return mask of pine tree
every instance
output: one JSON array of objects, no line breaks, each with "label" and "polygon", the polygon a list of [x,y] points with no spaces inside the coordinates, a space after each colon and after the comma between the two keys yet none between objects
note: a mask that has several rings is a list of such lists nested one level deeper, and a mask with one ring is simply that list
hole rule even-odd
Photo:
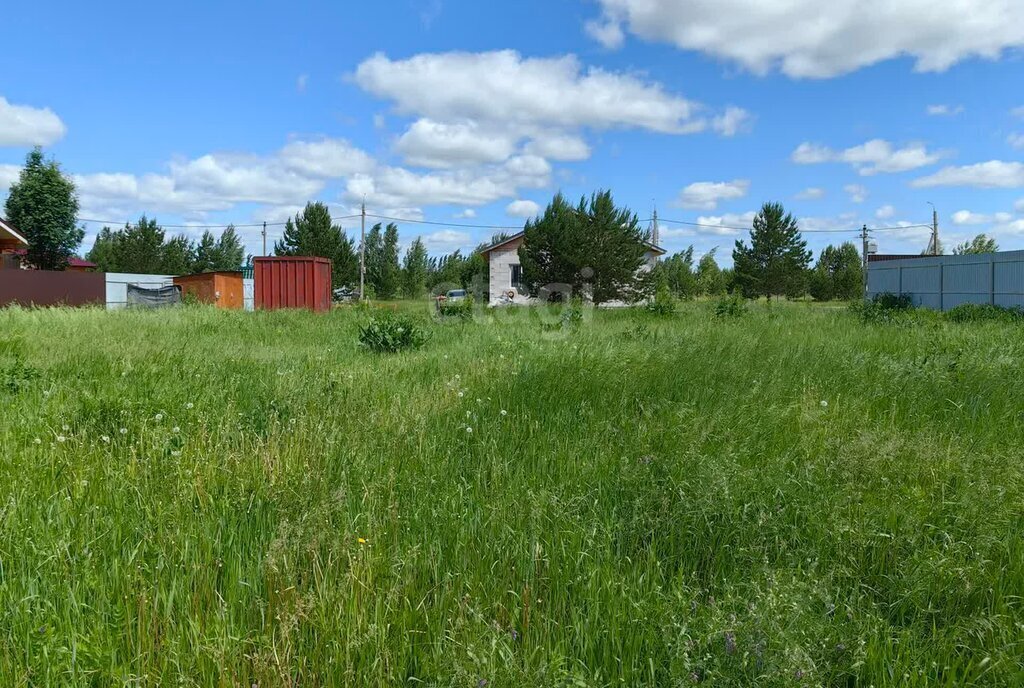
[{"label": "pine tree", "polygon": [[403,264],[403,294],[409,298],[418,298],[422,296],[426,289],[429,265],[429,257],[421,238],[417,237],[406,251]]},{"label": "pine tree", "polygon": [[148,219],[144,214],[135,225],[127,225],[114,240],[114,249],[115,262],[118,272],[145,274],[162,274],[163,262],[164,232],[155,219]]},{"label": "pine tree", "polygon": [[746,297],[766,296],[769,300],[774,296],[798,296],[804,292],[806,273],[812,255],[806,248],[806,243],[801,237],[796,219],[778,203],[766,203],[759,214],[754,218],[750,247],[738,239],[733,254],[736,282]]},{"label": "pine tree", "polygon": [[332,224],[331,216],[326,204],[319,202],[312,202],[307,204],[303,211],[287,221],[282,240],[275,243],[274,251],[277,256],[292,256],[323,257],[332,260],[332,288],[336,289],[351,284],[353,276],[358,279],[353,245],[339,226]]},{"label": "pine tree", "polygon": [[647,249],[648,235],[640,228],[637,216],[627,209],[616,207],[609,191],[594,193],[589,200],[582,198],[578,207],[572,207],[561,194],[556,195],[540,217],[527,221],[524,230],[524,242],[519,252],[525,284],[530,293],[537,294],[543,286],[555,284],[568,285],[577,296],[589,291],[594,302],[598,304],[614,300],[634,301],[653,292],[653,281],[641,269]]},{"label": "pine tree", "polygon": [[108,227],[103,227],[97,235],[92,248],[86,255],[86,259],[97,265],[97,269],[101,272],[117,272],[116,253],[116,248],[115,243],[119,234],[113,231]]},{"label": "pine tree", "polygon": [[26,158],[25,167],[21,170],[18,181],[11,185],[5,207],[5,217],[29,242],[26,258],[28,263],[40,270],[64,270],[84,238],[84,230],[76,225],[79,206],[73,182],[62,173],[58,164],[53,160],[45,161],[40,148],[36,147]]}]

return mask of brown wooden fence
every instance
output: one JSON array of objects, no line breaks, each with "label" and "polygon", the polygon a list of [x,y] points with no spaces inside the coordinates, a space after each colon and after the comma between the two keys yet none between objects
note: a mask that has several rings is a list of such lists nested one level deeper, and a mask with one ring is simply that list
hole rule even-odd
[{"label": "brown wooden fence", "polygon": [[11,269],[0,269],[0,307],[16,304],[24,306],[51,306],[60,305],[77,306],[106,304],[105,274],[101,273],[69,272]]}]

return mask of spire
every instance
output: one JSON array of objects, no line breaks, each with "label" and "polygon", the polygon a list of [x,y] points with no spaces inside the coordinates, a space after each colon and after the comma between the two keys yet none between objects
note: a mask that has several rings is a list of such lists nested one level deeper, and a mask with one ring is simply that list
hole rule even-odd
[{"label": "spire", "polygon": [[653,212],[652,223],[652,244],[655,246],[660,246],[660,233],[657,208],[655,207]]}]

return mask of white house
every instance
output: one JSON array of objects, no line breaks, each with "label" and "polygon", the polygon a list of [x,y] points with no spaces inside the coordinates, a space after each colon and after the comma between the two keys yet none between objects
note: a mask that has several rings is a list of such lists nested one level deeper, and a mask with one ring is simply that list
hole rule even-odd
[{"label": "white house", "polygon": [[[506,298],[510,291],[514,291],[517,302],[524,302],[529,298],[523,293],[522,272],[518,251],[524,242],[524,232],[520,233],[484,249],[481,253],[489,265],[489,302],[492,306],[507,303]],[[654,269],[660,257],[666,254],[666,251],[657,245],[657,235],[653,243],[645,243],[647,250],[641,270],[649,271]]]}]

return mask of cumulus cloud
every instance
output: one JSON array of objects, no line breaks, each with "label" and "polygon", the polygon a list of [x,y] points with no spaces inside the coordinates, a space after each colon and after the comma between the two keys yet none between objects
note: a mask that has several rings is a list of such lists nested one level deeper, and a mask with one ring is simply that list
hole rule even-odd
[{"label": "cumulus cloud", "polygon": [[12,184],[18,181],[21,169],[18,165],[4,164],[0,164],[0,194],[6,194]]},{"label": "cumulus cloud", "polygon": [[506,214],[511,217],[524,218],[532,218],[537,216],[540,212],[540,207],[536,202],[528,200],[515,200],[506,207]]},{"label": "cumulus cloud", "polygon": [[932,175],[913,180],[912,186],[916,188],[926,188],[948,186],[982,188],[1024,188],[1024,163],[993,160],[987,162],[964,166],[952,166],[944,168]]},{"label": "cumulus cloud", "polygon": [[895,214],[895,210],[894,206],[890,205],[884,205],[877,209],[875,213],[875,217],[880,220],[887,220],[892,218]]},{"label": "cumulus cloud", "polygon": [[620,23],[618,21],[593,19],[586,22],[584,27],[587,35],[608,49],[618,49],[624,42],[625,36]]},{"label": "cumulus cloud", "polygon": [[953,214],[952,220],[955,225],[962,226],[979,225],[997,223],[1003,224],[1011,222],[1013,218],[1010,213],[1001,212],[990,215],[976,213],[966,210],[962,210]]},{"label": "cumulus cloud", "polygon": [[515,152],[516,138],[502,133],[486,130],[476,122],[468,120],[451,123],[446,123],[424,118],[416,121],[396,142],[395,149],[410,165],[434,168],[448,168],[468,164],[503,162]]},{"label": "cumulus cloud", "polygon": [[447,253],[459,249],[469,248],[471,243],[471,238],[468,233],[452,230],[442,230],[422,237],[423,242],[429,252],[434,253]]},{"label": "cumulus cloud", "polygon": [[569,162],[586,160],[591,156],[590,146],[579,136],[567,134],[549,133],[541,133],[534,136],[524,149],[527,153],[532,154],[552,160]]},{"label": "cumulus cloud", "polygon": [[714,130],[723,136],[727,137],[731,137],[739,133],[749,130],[753,119],[750,113],[741,108],[730,106],[720,115],[715,117],[712,121],[712,126]]},{"label": "cumulus cloud", "polygon": [[22,147],[33,146],[48,146],[63,138],[66,132],[66,126],[56,114],[48,108],[37,108],[30,106],[13,104],[0,95],[0,146]]},{"label": "cumulus cloud", "polygon": [[696,232],[701,235],[724,236],[734,236],[749,232],[756,214],[753,210],[742,214],[726,214],[719,216],[699,216],[696,221]]},{"label": "cumulus cloud", "polygon": [[798,164],[819,164],[829,162],[840,162],[850,164],[863,176],[870,176],[882,173],[897,173],[907,171],[934,164],[947,154],[943,152],[929,152],[923,144],[914,144],[897,149],[889,142],[878,138],[857,146],[838,151],[824,146],[807,142],[800,144],[791,156],[791,160]]},{"label": "cumulus cloud", "polygon": [[826,195],[826,191],[824,189],[817,187],[810,187],[795,195],[797,200],[817,200],[822,198]]},{"label": "cumulus cloud", "polygon": [[733,200],[745,197],[751,184],[748,180],[735,180],[730,182],[699,182],[691,184],[682,190],[676,202],[677,206],[688,209],[715,210],[720,201]]},{"label": "cumulus cloud", "polygon": [[372,157],[345,140],[325,137],[309,141],[299,140],[290,142],[282,148],[277,157],[288,169],[313,178],[324,179],[340,177],[371,170],[376,165]]},{"label": "cumulus cloud", "polygon": [[475,210],[471,208],[468,208],[461,211],[454,216],[457,219],[473,219],[477,217],[477,214]]},{"label": "cumulus cloud", "polygon": [[928,105],[925,112],[930,116],[954,116],[964,112],[964,107],[961,105],[954,106],[946,104],[940,104],[936,105]]},{"label": "cumulus cloud", "polygon": [[862,185],[854,184],[850,184],[843,187],[848,196],[853,203],[862,203],[867,199],[869,192],[867,188]]},{"label": "cumulus cloud", "polygon": [[698,104],[666,91],[662,85],[644,80],[635,75],[584,67],[574,55],[548,58],[524,58],[518,52],[507,50],[494,52],[422,54],[403,60],[392,60],[383,54],[377,54],[359,65],[354,75],[355,82],[370,94],[393,101],[400,112],[443,121],[471,120],[533,126],[612,128],[634,128],[673,134],[688,133],[704,129],[707,122],[697,117]]},{"label": "cumulus cloud", "polygon": [[928,0],[835,0],[827,4],[812,0],[719,0],[715,2],[680,2],[676,0],[598,0],[603,11],[600,18],[588,21],[588,33],[610,47],[622,45],[616,34],[628,31],[646,40],[666,42],[686,50],[693,50],[736,63],[760,75],[777,69],[793,78],[826,78],[845,74],[882,61],[909,55],[915,60],[915,70],[925,72],[942,71],[963,60],[975,57],[998,60],[1007,49],[1024,46],[1024,10],[1018,0],[965,0],[937,4]]}]

